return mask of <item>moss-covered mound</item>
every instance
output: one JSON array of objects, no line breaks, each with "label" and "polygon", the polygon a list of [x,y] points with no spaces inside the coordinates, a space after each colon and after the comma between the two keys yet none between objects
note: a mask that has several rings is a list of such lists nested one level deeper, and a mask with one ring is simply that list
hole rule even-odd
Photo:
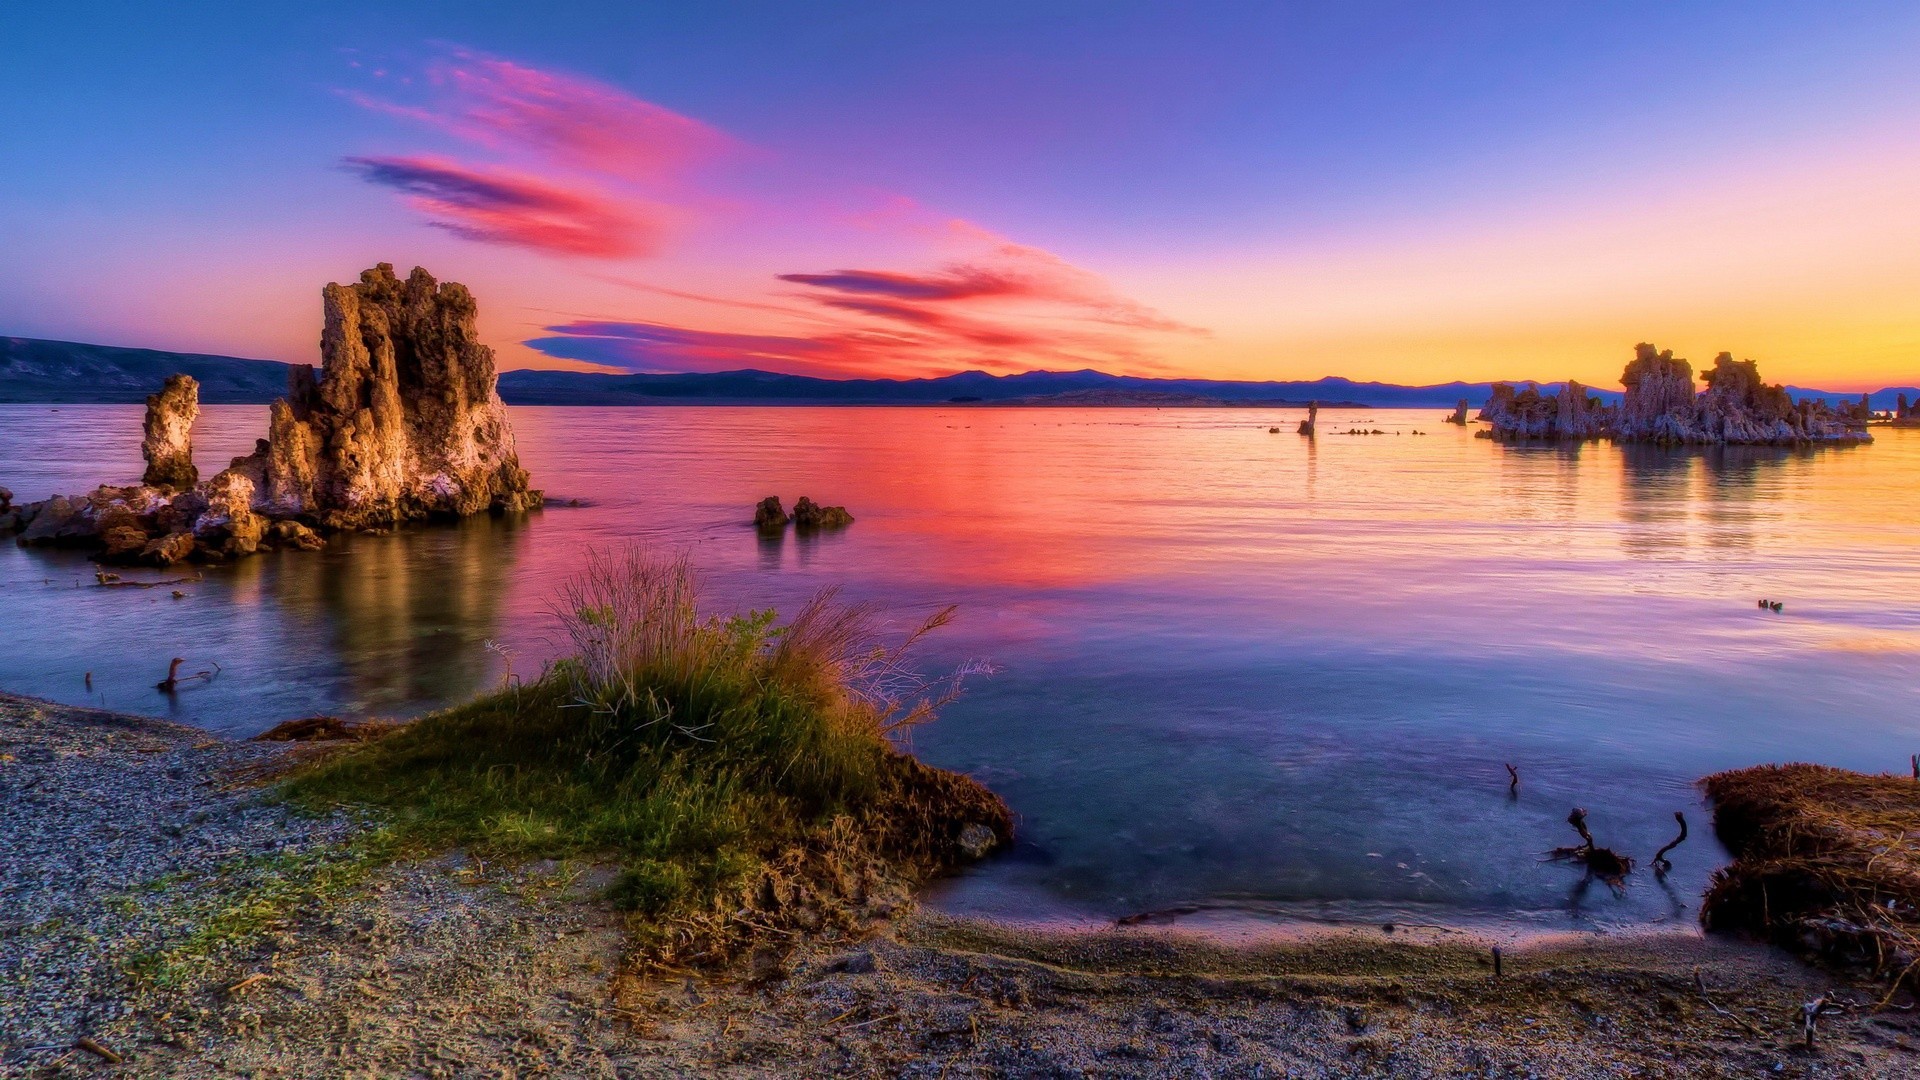
[{"label": "moss-covered mound", "polygon": [[1702,921],[1710,929],[1741,929],[1838,963],[1867,966],[1898,977],[1907,975],[1920,957],[1920,782],[1904,777],[1867,775],[1819,765],[1762,766],[1716,774],[1702,782],[1714,807],[1716,832],[1735,857],[1734,864],[1716,873],[1702,906]]},{"label": "moss-covered mound", "polygon": [[428,846],[464,845],[483,855],[609,859],[622,868],[612,894],[632,911],[640,943],[651,958],[669,961],[724,961],[749,943],[831,925],[850,927],[918,884],[1011,839],[1012,817],[1002,800],[965,776],[929,767],[893,745],[899,730],[926,721],[956,691],[958,675],[923,679],[904,662],[918,636],[946,621],[944,612],[897,646],[880,645],[871,611],[821,595],[783,626],[770,610],[724,619],[699,616],[688,566],[633,554],[598,559],[565,596],[562,614],[578,653],[535,680],[435,714],[311,764],[287,780],[290,795],[313,806],[364,805],[383,809],[401,836]]}]

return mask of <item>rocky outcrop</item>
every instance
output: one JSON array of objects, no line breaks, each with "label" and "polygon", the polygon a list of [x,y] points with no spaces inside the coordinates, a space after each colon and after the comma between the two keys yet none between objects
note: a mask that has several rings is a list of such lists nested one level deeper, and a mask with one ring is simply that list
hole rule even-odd
[{"label": "rocky outcrop", "polygon": [[1533,385],[1517,391],[1509,384],[1497,384],[1478,418],[1490,424],[1480,435],[1502,441],[1611,439],[1618,442],[1688,445],[1738,444],[1787,445],[1872,441],[1865,427],[1869,415],[1864,402],[1833,409],[1818,400],[1794,402],[1782,386],[1764,384],[1753,361],[1735,361],[1729,352],[1718,355],[1713,368],[1701,375],[1707,389],[1697,392],[1689,362],[1643,342],[1623,372],[1624,398],[1619,406],[1609,406],[1572,380],[1558,394],[1542,395]]},{"label": "rocky outcrop", "polygon": [[1559,393],[1542,395],[1538,387],[1530,384],[1518,390],[1508,384],[1494,384],[1488,401],[1476,417],[1491,424],[1481,435],[1507,441],[1542,439],[1586,440],[1599,438],[1607,434],[1610,411],[1601,399],[1576,382],[1570,380]]},{"label": "rocky outcrop", "polygon": [[206,481],[194,483],[190,431],[197,409],[197,386],[191,378],[175,375],[148,403],[143,449],[148,465],[145,483],[135,487],[102,486],[89,494],[0,509],[0,529],[19,532],[21,544],[91,548],[102,561],[167,565],[190,557],[210,561],[237,558],[270,548],[313,549],[324,545],[324,532],[391,527],[409,521],[531,509],[542,502],[517,458],[511,429],[496,389],[493,352],[477,340],[475,302],[463,285],[438,282],[418,267],[403,283],[382,263],[352,286],[328,285],[323,293],[322,371],[304,365],[291,370],[289,395],[271,406],[268,434],[251,454]]},{"label": "rocky outcrop", "polygon": [[1317,402],[1310,402],[1308,409],[1308,417],[1299,424],[1298,434],[1310,437],[1316,435],[1317,425],[1317,413],[1318,409]]},{"label": "rocky outcrop", "polygon": [[772,531],[784,528],[791,519],[784,509],[778,496],[768,496],[755,506],[754,525],[762,530]]},{"label": "rocky outcrop", "polygon": [[1468,421],[1469,400],[1463,397],[1458,402],[1455,410],[1445,418],[1444,422],[1465,427]]},{"label": "rocky outcrop", "polygon": [[324,291],[323,367],[317,379],[310,365],[293,369],[288,397],[272,405],[266,446],[233,466],[254,481],[261,510],[275,517],[300,517],[328,529],[365,529],[429,518],[457,518],[488,510],[517,511],[539,506],[540,496],[519,464],[505,408],[497,393],[493,351],[477,340],[475,301],[459,283],[440,284],[421,267],[399,281],[388,264],[379,264],[353,286],[329,285]]},{"label": "rocky outcrop", "polygon": [[147,397],[143,431],[142,454],[147,466],[141,482],[151,486],[179,489],[192,488],[200,479],[192,457],[191,428],[199,413],[197,381],[186,374],[174,374],[168,378],[160,392]]},{"label": "rocky outcrop", "polygon": [[814,502],[809,497],[803,496],[797,501],[793,514],[793,522],[797,530],[807,530],[840,528],[852,523],[854,519],[844,506],[823,506]]}]

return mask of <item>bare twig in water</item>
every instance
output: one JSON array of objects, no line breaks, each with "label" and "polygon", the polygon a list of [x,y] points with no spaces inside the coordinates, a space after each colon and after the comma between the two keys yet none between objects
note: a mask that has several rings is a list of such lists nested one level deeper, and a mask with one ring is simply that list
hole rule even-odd
[{"label": "bare twig in water", "polygon": [[1665,858],[1666,854],[1685,841],[1688,837],[1688,826],[1683,813],[1676,811],[1674,815],[1680,830],[1677,837],[1659,850],[1653,858],[1650,864],[1655,871],[1656,875],[1663,876],[1673,865]]},{"label": "bare twig in water", "polygon": [[176,657],[171,660],[167,677],[155,686],[163,693],[174,693],[181,683],[199,680],[210,682],[220,673],[221,667],[214,661],[210,670],[204,670],[185,676],[179,675],[179,666],[184,663],[184,658]]},{"label": "bare twig in water", "polygon": [[202,575],[196,575],[153,581],[124,580],[117,574],[102,571],[96,573],[97,584],[103,587],[116,587],[151,588],[202,581]]},{"label": "bare twig in water", "polygon": [[1508,762],[1505,767],[1510,777],[1510,792],[1517,792],[1520,779],[1516,766]]}]

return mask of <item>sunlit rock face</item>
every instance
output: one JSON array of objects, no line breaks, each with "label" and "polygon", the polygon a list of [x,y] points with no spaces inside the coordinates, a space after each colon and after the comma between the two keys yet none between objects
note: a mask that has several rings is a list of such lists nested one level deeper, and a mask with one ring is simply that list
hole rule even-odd
[{"label": "sunlit rock face", "polygon": [[148,485],[180,489],[191,488],[198,480],[198,472],[192,458],[191,428],[198,415],[198,382],[189,375],[176,374],[169,377],[159,393],[148,396],[143,424],[142,454],[147,466],[141,482]]},{"label": "sunlit rock face", "polygon": [[1516,391],[1510,384],[1496,384],[1488,401],[1476,418],[1491,424],[1481,435],[1506,441],[1534,439],[1593,439],[1605,436],[1610,429],[1612,410],[1598,397],[1576,382],[1570,380],[1560,393],[1544,395],[1533,385]]},{"label": "sunlit rock face", "polygon": [[403,283],[382,263],[351,286],[325,287],[321,373],[303,365],[290,372],[290,393],[271,407],[267,434],[254,452],[198,484],[191,459],[191,426],[197,414],[197,383],[179,374],[149,399],[143,444],[148,474],[140,487],[102,487],[85,496],[59,497],[0,512],[0,528],[19,533],[22,545],[88,547],[104,562],[167,565],[189,558],[218,562],[273,548],[314,549],[324,544],[320,532],[383,528],[414,520],[531,509],[542,501],[517,458],[503,403],[497,395],[493,352],[476,338],[476,303],[462,284],[437,282],[419,267]]},{"label": "sunlit rock face", "polygon": [[484,511],[527,509],[540,501],[518,461],[505,409],[497,393],[493,351],[477,340],[475,300],[462,284],[438,282],[421,267],[399,281],[389,264],[379,264],[352,286],[328,285],[323,292],[322,368],[317,380],[310,366],[293,369],[288,397],[273,404],[264,448],[233,466],[248,473],[258,485],[257,508],[272,517],[298,516],[330,530],[381,527],[431,517],[460,517]]},{"label": "sunlit rock face", "polygon": [[1690,441],[1697,412],[1696,391],[1690,362],[1673,357],[1671,350],[1659,351],[1652,344],[1642,343],[1636,346],[1636,354],[1623,371],[1622,384],[1626,391],[1615,435],[1625,441],[1676,442]]},{"label": "sunlit rock face", "polygon": [[1497,384],[1478,418],[1490,424],[1480,435],[1499,440],[1608,438],[1620,442],[1684,445],[1739,444],[1776,445],[1869,442],[1867,405],[1850,403],[1835,409],[1820,401],[1793,402],[1783,386],[1765,384],[1752,361],[1736,361],[1729,352],[1718,355],[1714,367],[1702,374],[1707,390],[1697,393],[1690,363],[1642,342],[1622,374],[1624,396],[1621,405],[1612,408],[1571,380],[1560,394],[1542,395],[1532,386],[1519,391],[1506,384]]}]

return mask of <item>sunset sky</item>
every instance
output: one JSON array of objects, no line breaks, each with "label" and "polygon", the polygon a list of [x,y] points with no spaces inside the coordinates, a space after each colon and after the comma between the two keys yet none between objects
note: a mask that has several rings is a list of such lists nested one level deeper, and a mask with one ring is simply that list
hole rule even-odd
[{"label": "sunset sky", "polygon": [[1613,387],[1635,341],[1651,340],[1702,363],[1722,349],[1758,360],[1769,379],[1849,391],[1920,380],[1920,5],[1684,4],[1025,3],[953,4],[375,4],[167,7],[106,3],[11,10],[0,41],[0,334],[311,361],[317,357],[319,286],[382,260],[466,282],[481,300],[481,328],[506,367],[598,365],[624,371],[763,369],[834,376],[1093,368],[1128,374],[1295,379],[1333,374],[1406,383],[1569,376]]}]

